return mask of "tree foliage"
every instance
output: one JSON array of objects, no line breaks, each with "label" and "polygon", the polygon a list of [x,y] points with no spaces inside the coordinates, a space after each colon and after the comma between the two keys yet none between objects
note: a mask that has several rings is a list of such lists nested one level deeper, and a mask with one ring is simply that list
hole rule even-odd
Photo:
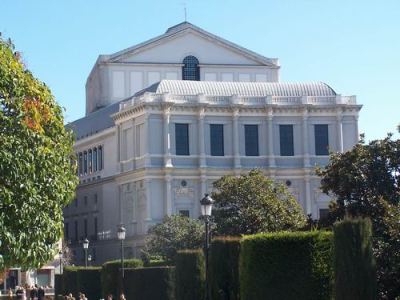
[{"label": "tree foliage", "polygon": [[351,150],[344,153],[332,153],[330,159],[330,163],[324,168],[317,171],[321,177],[322,189],[325,193],[336,196],[336,201],[330,205],[329,224],[344,218],[347,214],[353,216],[370,217],[373,227],[373,246],[377,264],[378,289],[381,299],[393,299],[400,294],[400,227],[399,223],[400,217],[400,140],[394,140],[390,134],[385,139],[372,141],[366,145],[362,140]]},{"label": "tree foliage", "polygon": [[73,134],[64,128],[62,109],[55,101],[48,87],[33,76],[31,72],[25,68],[11,42],[7,42],[0,39],[0,239],[2,243],[0,251],[4,259],[4,267],[19,266],[27,268],[39,266],[54,258],[55,250],[54,246],[62,236],[63,220],[62,209],[73,197],[77,181],[75,174],[75,166],[71,164],[73,149]]},{"label": "tree foliage", "polygon": [[154,225],[149,231],[149,235],[146,239],[146,243],[143,252],[144,258],[148,260],[152,257],[160,257],[163,259],[170,261],[174,260],[178,250],[191,249],[196,249],[201,248],[204,242],[204,225],[201,221],[183,216],[178,215],[166,216],[162,223]]},{"label": "tree foliage", "polygon": [[216,230],[218,234],[235,236],[243,234],[253,234],[261,232],[271,232],[285,230],[294,230],[302,228],[305,224],[305,217],[300,205],[283,184],[277,183],[263,175],[260,170],[252,170],[247,175],[243,175],[239,177],[225,176],[214,182],[214,186],[218,191],[212,194],[215,201],[215,207],[214,218],[216,225]]}]

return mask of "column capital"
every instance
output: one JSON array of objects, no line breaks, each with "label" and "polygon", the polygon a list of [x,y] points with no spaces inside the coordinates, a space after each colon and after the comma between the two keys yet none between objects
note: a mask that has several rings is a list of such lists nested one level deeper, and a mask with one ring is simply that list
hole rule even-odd
[{"label": "column capital", "polygon": [[232,116],[235,120],[236,119],[239,117],[240,112],[239,108],[233,108],[232,111]]}]

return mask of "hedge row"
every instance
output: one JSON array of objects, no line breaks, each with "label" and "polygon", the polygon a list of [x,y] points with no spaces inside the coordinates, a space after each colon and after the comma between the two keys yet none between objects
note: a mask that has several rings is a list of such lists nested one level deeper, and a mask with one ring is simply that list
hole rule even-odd
[{"label": "hedge row", "polygon": [[124,277],[124,288],[125,298],[131,300],[139,299],[156,300],[175,300],[175,267],[167,266],[163,266],[161,267],[151,267],[132,269],[126,269]]},{"label": "hedge row", "polygon": [[204,255],[202,250],[186,250],[182,251],[178,251],[176,257],[176,300],[184,300],[188,299],[193,300],[204,300],[205,276],[205,260]]},{"label": "hedge row", "polygon": [[[121,281],[121,271],[120,273],[121,264],[120,260],[115,260],[104,263],[102,267],[101,273],[102,291],[104,298],[110,294],[115,296],[119,294]],[[128,259],[124,261],[124,268],[134,268],[143,267],[143,263],[142,260],[136,259]]]},{"label": "hedge row", "polygon": [[79,298],[79,292],[84,293],[88,298],[93,299],[101,299],[101,267],[90,267],[86,268],[82,267],[68,267],[70,266],[64,268],[63,275],[56,277],[56,295],[63,295],[71,293],[75,298]]},{"label": "hedge row", "polygon": [[240,263],[240,295],[242,300],[267,299],[294,299],[315,300],[331,299],[332,267],[332,233],[326,232],[284,232],[280,233],[261,234],[245,237],[241,244]]},{"label": "hedge row", "polygon": [[335,249],[334,253],[335,267],[335,300],[346,300],[359,299],[372,300],[377,299],[376,272],[374,256],[372,250],[372,226],[370,221],[366,219],[347,219],[334,225],[334,241]]},{"label": "hedge row", "polygon": [[210,277],[211,299],[220,300],[230,299],[231,300],[239,300],[239,259],[241,238],[237,237],[220,237],[214,239],[211,245],[210,254]]}]

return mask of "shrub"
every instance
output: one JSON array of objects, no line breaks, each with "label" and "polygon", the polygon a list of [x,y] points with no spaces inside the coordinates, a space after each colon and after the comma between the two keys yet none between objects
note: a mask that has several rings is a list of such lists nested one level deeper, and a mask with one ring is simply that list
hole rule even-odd
[{"label": "shrub", "polygon": [[175,300],[175,267],[162,266],[164,267],[155,267],[131,269],[126,269],[124,280],[124,290],[126,299],[132,300],[136,299],[157,300]]},{"label": "shrub", "polygon": [[205,267],[205,262],[204,255],[202,250],[183,250],[177,252],[176,259],[176,300],[184,300],[188,299],[195,300],[204,300]]},{"label": "shrub", "polygon": [[102,285],[101,280],[101,267],[91,267],[89,268],[79,268],[77,271],[77,287],[78,291],[84,293],[88,299],[100,299],[102,294],[101,285]]},{"label": "shrub", "polygon": [[[109,293],[115,296],[119,294],[120,284],[120,269],[121,265],[120,260],[113,260],[103,264],[101,273],[102,291],[105,298]],[[129,259],[124,261],[124,268],[137,268],[143,266],[143,262],[138,259]]]},{"label": "shrub", "polygon": [[63,273],[62,288],[64,292],[64,294],[68,294],[71,293],[74,297],[78,297],[77,276],[78,267],[65,266]]},{"label": "shrub", "polygon": [[370,219],[347,219],[334,224],[334,250],[335,288],[335,299],[339,300],[362,299],[368,300],[377,299],[376,280],[376,274],[375,263],[372,250],[372,227]]},{"label": "shrub", "polygon": [[144,266],[147,267],[152,267],[169,266],[173,266],[176,264],[172,261],[160,259],[152,259],[147,262],[144,263]]},{"label": "shrub", "polygon": [[239,264],[240,244],[241,238],[237,237],[221,237],[213,239],[210,251],[210,278],[211,298],[217,300],[222,300],[226,299],[235,300],[239,300]]},{"label": "shrub", "polygon": [[65,293],[64,289],[63,288],[63,275],[61,274],[56,274],[54,279],[55,283],[54,290],[55,288],[55,295],[64,295]]},{"label": "shrub", "polygon": [[242,241],[240,253],[240,294],[242,300],[267,299],[295,299],[314,300],[331,299],[332,265],[332,232],[296,232],[292,233],[286,232],[253,235],[245,237]]}]

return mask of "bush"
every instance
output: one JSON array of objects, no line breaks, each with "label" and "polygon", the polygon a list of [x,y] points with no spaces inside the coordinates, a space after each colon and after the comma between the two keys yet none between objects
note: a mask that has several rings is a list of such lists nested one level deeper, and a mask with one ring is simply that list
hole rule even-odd
[{"label": "bush", "polygon": [[168,260],[158,259],[151,259],[147,262],[144,262],[144,266],[147,267],[152,267],[169,266],[173,266],[176,264],[173,262]]},{"label": "bush", "polygon": [[291,233],[287,232],[263,234],[259,234],[245,237],[242,241],[240,253],[240,294],[242,300],[267,299],[292,299],[317,300],[331,299],[332,267],[332,232],[297,232]]},{"label": "bush", "polygon": [[133,300],[139,299],[154,300],[175,300],[175,267],[169,267],[165,266],[163,267],[155,267],[131,269],[126,269],[124,280],[124,290],[126,299]]},{"label": "bush", "polygon": [[375,263],[372,250],[372,227],[370,219],[347,219],[334,224],[334,250],[335,288],[335,300],[360,299],[366,300],[377,299],[376,278],[376,274]]},{"label": "bush", "polygon": [[101,267],[91,267],[89,268],[79,268],[77,271],[77,287],[78,291],[84,293],[88,299],[101,299],[102,294],[101,285],[102,285],[101,278]]},{"label": "bush", "polygon": [[55,274],[54,280],[55,284],[54,286],[55,294],[56,295],[64,295],[65,293],[65,291],[63,289],[63,275],[61,274]]},{"label": "bush", "polygon": [[204,299],[205,270],[205,262],[204,255],[202,250],[183,250],[177,252],[176,259],[176,300],[184,300],[188,299],[195,300],[199,299],[200,300]]},{"label": "bush", "polygon": [[[120,280],[121,276],[120,269],[121,265],[120,260],[113,260],[103,264],[101,274],[102,290],[104,298],[109,294],[116,296],[119,294],[120,286]],[[124,261],[124,268],[137,268],[143,266],[143,262],[138,259],[129,259]]]},{"label": "bush", "polygon": [[77,276],[78,267],[76,267],[66,266],[65,268],[64,266],[62,285],[62,289],[65,295],[71,293],[74,297],[78,297]]},{"label": "bush", "polygon": [[217,300],[223,300],[227,299],[232,300],[239,300],[239,264],[240,244],[241,238],[237,237],[220,237],[214,239],[212,242],[210,252],[210,278],[211,298]]}]

